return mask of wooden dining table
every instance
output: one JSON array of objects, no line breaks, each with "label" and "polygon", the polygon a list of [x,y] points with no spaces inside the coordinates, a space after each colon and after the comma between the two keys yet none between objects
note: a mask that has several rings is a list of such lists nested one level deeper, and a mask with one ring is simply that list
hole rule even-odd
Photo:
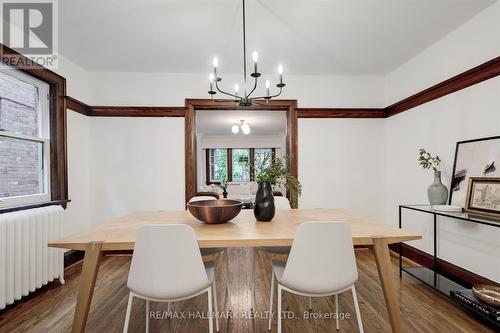
[{"label": "wooden dining table", "polygon": [[344,209],[290,209],[288,210],[277,210],[272,222],[257,222],[251,210],[242,210],[238,216],[231,221],[223,224],[205,224],[197,220],[186,211],[157,211],[137,212],[125,216],[49,243],[50,247],[79,250],[85,251],[83,266],[73,321],[72,332],[84,332],[88,316],[101,259],[104,253],[116,251],[133,250],[138,231],[143,226],[149,224],[173,224],[180,223],[189,225],[194,229],[200,248],[218,248],[291,246],[298,226],[305,221],[345,221],[352,226],[352,238],[354,246],[365,246],[373,249],[388,314],[393,332],[397,333],[402,332],[398,299],[396,291],[397,282],[390,261],[389,245],[401,242],[420,239],[420,235],[403,230],[396,227],[377,222],[370,218]]}]

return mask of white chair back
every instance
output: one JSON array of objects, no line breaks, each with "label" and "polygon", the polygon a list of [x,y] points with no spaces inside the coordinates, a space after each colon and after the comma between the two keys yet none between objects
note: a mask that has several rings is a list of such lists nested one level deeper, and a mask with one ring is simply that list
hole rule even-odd
[{"label": "white chair back", "polygon": [[186,297],[206,288],[210,285],[197,242],[194,230],[189,226],[182,224],[172,224],[170,225],[147,225],[141,228],[136,241],[129,273],[127,285],[130,290],[138,295],[157,299],[172,300]]},{"label": "white chair back", "polygon": [[314,221],[301,224],[298,229],[281,280],[283,284],[295,290],[310,294],[330,294],[334,291],[339,291],[352,286],[358,278],[358,274],[352,240],[351,226],[343,222],[318,222]]},{"label": "white chair back", "polygon": [[279,210],[284,209],[291,209],[291,206],[289,201],[288,198],[281,196],[274,196],[275,208]]},{"label": "white chair back", "polygon": [[190,202],[194,202],[208,200],[216,200],[218,199],[212,196],[196,196],[192,197],[189,201]]}]

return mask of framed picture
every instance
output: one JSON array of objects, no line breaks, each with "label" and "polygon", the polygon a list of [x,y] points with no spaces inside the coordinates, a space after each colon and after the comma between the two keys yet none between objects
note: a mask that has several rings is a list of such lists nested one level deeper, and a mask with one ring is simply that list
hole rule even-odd
[{"label": "framed picture", "polygon": [[465,207],[467,192],[467,186],[470,177],[500,177],[500,136],[491,137],[465,141],[457,142],[455,153],[455,157],[452,176],[449,204],[458,206]]},{"label": "framed picture", "polygon": [[469,213],[492,216],[493,217],[500,218],[500,178],[482,177],[470,177],[465,205],[465,211]]}]

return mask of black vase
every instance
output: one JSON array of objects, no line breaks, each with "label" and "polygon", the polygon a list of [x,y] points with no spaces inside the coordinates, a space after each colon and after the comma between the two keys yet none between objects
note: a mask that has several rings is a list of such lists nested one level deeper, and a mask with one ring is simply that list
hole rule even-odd
[{"label": "black vase", "polygon": [[272,220],[275,214],[275,208],[274,199],[270,182],[259,182],[255,200],[254,215],[258,222],[259,221],[267,222]]}]

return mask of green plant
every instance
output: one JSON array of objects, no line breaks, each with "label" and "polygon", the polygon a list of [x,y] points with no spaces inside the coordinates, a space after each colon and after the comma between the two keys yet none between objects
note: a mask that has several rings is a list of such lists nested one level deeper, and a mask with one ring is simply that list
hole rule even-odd
[{"label": "green plant", "polygon": [[272,185],[280,185],[285,187],[289,193],[291,208],[298,208],[298,199],[301,194],[302,186],[296,177],[290,174],[289,169],[289,160],[287,156],[273,159],[271,154],[266,154],[263,159],[257,162],[255,166],[249,165],[250,168],[254,170],[256,182],[268,182]]},{"label": "green plant", "polygon": [[216,185],[224,191],[228,190],[227,189],[227,179],[222,179],[224,180],[221,180],[220,184]]},{"label": "green plant", "polygon": [[437,155],[433,156],[429,153],[423,148],[419,148],[419,154],[418,158],[419,164],[420,165],[425,169],[431,169],[431,167],[434,171],[438,171],[441,161],[440,157]]}]

